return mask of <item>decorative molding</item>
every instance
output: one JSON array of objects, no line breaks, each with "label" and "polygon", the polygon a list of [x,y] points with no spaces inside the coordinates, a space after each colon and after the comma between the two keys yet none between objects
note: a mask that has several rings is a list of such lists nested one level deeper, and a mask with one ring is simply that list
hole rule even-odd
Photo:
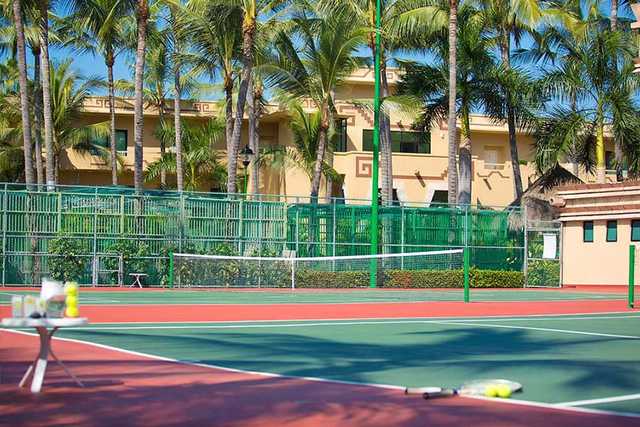
[{"label": "decorative molding", "polygon": [[[363,178],[370,178],[372,175],[372,166],[373,158],[368,156],[367,157],[361,156],[355,156],[355,163],[356,177]],[[444,179],[447,175],[447,168],[445,168],[442,173],[443,174],[437,175],[425,176],[420,174],[418,170],[418,174],[406,175],[397,175],[395,174],[391,177],[394,179],[411,180],[440,180]]]}]

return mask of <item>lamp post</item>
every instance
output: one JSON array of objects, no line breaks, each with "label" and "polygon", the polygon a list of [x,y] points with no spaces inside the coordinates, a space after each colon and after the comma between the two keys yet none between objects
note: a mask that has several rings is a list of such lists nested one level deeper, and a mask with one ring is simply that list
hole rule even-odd
[{"label": "lamp post", "polygon": [[253,157],[254,153],[247,143],[240,153],[242,156],[242,163],[244,167],[244,193],[247,194],[248,182],[248,167],[251,162],[251,158]]}]

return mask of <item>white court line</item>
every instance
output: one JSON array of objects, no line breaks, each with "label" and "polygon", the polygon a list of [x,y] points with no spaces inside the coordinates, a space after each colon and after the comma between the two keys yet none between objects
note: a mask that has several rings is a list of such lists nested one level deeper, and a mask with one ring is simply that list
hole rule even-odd
[{"label": "white court line", "polygon": [[[404,391],[405,387],[393,385],[377,383],[370,383],[329,379],[317,377],[304,377],[256,371],[253,371],[231,368],[210,364],[206,364],[186,361],[134,351],[97,343],[75,339],[55,337],[52,339],[63,341],[83,344],[113,351],[161,361],[175,363],[188,366],[196,366],[209,369],[221,370],[231,372],[249,374],[272,378],[299,379],[315,382],[341,384],[372,387],[391,390]],[[640,418],[640,413],[623,412],[586,408],[563,406],[548,403],[527,401],[514,399],[501,399],[499,403],[527,406],[558,410],[567,412],[584,413],[588,414],[618,416],[636,418]],[[464,396],[467,398],[496,402],[496,399],[478,396]],[[8,332],[32,336],[36,336],[35,333],[12,330],[5,330]]]},{"label": "white court line", "polygon": [[506,325],[484,324],[480,323],[449,321],[451,322],[441,322],[442,324],[459,325],[464,325],[481,327],[494,328],[515,329],[530,330],[546,332],[553,332],[569,334],[581,335],[596,336],[629,339],[640,339],[640,336],[625,335],[590,332],[570,330],[550,328],[531,327],[525,326]]},{"label": "white court line", "polygon": [[624,395],[598,399],[582,400],[577,401],[563,402],[556,405],[570,407],[574,406],[591,405],[605,403],[615,402],[640,399],[640,392],[635,394]]},{"label": "white court line", "polygon": [[[157,330],[214,329],[241,329],[264,328],[293,328],[323,326],[346,326],[404,324],[436,324],[458,326],[470,326],[496,328],[521,329],[560,333],[630,339],[640,339],[640,336],[621,335],[550,328],[544,328],[523,326],[501,325],[486,324],[473,321],[457,320],[453,321],[441,320],[403,320],[373,321],[365,320],[363,321],[331,322],[313,322],[287,323],[226,324],[196,324],[162,325],[132,326],[125,324],[120,324],[116,326],[87,326],[74,328],[74,330]],[[630,317],[636,318],[640,316],[609,316],[606,318],[615,319]],[[605,317],[581,317],[574,320],[601,319]],[[491,321],[514,321],[514,319],[494,319]],[[538,320],[559,320],[557,319],[534,319]],[[519,319],[523,320],[533,320],[531,319]]]}]

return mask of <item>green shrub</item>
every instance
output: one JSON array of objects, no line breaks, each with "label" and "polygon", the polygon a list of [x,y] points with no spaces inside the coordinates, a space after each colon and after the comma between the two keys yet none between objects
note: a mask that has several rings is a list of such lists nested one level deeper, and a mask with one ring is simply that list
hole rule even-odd
[{"label": "green shrub", "polygon": [[[151,265],[153,260],[149,259],[143,259],[143,257],[149,257],[151,254],[149,248],[145,243],[141,243],[137,241],[126,239],[122,239],[111,244],[106,250],[107,253],[117,254],[122,256],[124,273],[124,279],[127,284],[133,280],[129,275],[131,273],[144,273],[150,276],[155,275],[155,266]],[[114,258],[108,258],[105,264],[107,268],[111,270],[118,270],[118,260]]]},{"label": "green shrub", "polygon": [[312,270],[299,270],[295,272],[296,288],[348,288],[365,287],[369,285],[369,276],[368,272],[355,272],[351,271],[343,272],[332,272]]},{"label": "green shrub", "polygon": [[[463,270],[385,270],[383,274],[383,282],[381,287],[388,288],[463,288],[464,279]],[[352,271],[340,272],[306,270],[296,271],[296,286],[300,288],[348,288],[365,287],[369,285],[369,272],[356,272]],[[524,281],[522,272],[517,271],[484,270],[472,269],[470,273],[470,286],[476,288],[516,288],[523,287]]]},{"label": "green shrub", "polygon": [[555,286],[559,285],[560,279],[560,263],[556,260],[530,260],[527,266],[527,277],[528,285],[533,286]]},{"label": "green shrub", "polygon": [[49,257],[49,269],[51,278],[55,280],[64,281],[76,281],[80,282],[85,270],[86,260],[79,256],[83,251],[82,245],[80,241],[65,235],[61,235],[50,242],[48,252],[56,256]]}]

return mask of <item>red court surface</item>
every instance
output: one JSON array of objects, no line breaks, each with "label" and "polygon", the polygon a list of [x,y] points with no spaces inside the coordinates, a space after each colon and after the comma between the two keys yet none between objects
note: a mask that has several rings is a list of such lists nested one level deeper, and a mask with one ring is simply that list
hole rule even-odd
[{"label": "red court surface", "polygon": [[567,426],[638,426],[638,419],[598,414],[458,397],[428,401],[414,396],[404,396],[400,390],[264,376],[165,361],[77,342],[55,339],[54,346],[57,353],[86,383],[87,388],[81,389],[68,382],[61,369],[52,364],[42,394],[33,395],[27,390],[18,390],[16,385],[37,347],[36,337],[14,332],[0,331],[0,424],[10,426],[117,426],[191,425],[200,426],[424,426]]},{"label": "red court surface", "polygon": [[[542,315],[547,314],[581,314],[631,311],[625,301],[619,300],[592,301],[498,302],[476,302],[472,303],[450,302],[382,303],[350,304],[305,304],[239,305],[230,304],[220,305],[156,305],[130,306],[82,305],[82,315],[94,322],[178,322],[223,321],[344,319],[476,316]],[[10,306],[0,306],[0,317],[10,317]]]}]

